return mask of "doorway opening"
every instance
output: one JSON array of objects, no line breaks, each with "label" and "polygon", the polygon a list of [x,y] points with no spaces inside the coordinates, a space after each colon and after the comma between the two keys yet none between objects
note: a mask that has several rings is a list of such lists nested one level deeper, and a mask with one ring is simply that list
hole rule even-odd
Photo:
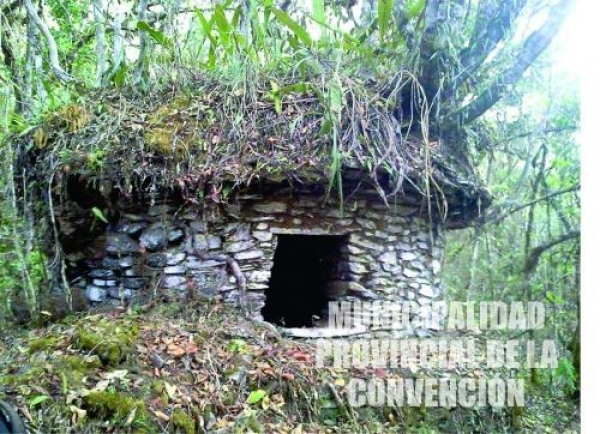
[{"label": "doorway opening", "polygon": [[261,313],[265,320],[285,327],[312,327],[315,319],[320,318],[326,318],[327,313],[328,295],[329,284],[339,278],[340,271],[341,247],[347,244],[347,237],[338,235],[279,235],[269,286],[266,292],[266,303]]}]

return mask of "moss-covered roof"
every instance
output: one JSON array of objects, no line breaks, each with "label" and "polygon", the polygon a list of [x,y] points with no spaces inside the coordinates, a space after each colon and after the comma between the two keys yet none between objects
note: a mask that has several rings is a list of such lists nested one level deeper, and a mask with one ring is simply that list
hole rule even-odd
[{"label": "moss-covered roof", "polygon": [[393,112],[401,86],[395,85],[396,92],[390,90],[389,83],[338,82],[335,86],[320,79],[313,82],[262,83],[252,92],[244,91],[242,87],[209,80],[198,80],[184,89],[165,89],[141,95],[113,90],[91,94],[81,102],[64,106],[47,116],[42,124],[17,138],[21,150],[19,164],[33,170],[38,178],[67,173],[80,175],[89,180],[99,180],[128,189],[132,180],[152,180],[153,185],[164,187],[213,184],[232,182],[237,186],[249,185],[256,180],[282,181],[288,180],[334,186],[349,171],[361,173],[373,183],[383,196],[400,194],[406,186],[423,192],[435,190],[442,195],[460,195],[460,200],[486,207],[490,197],[476,182],[463,180],[436,154],[435,144],[409,134],[410,128],[400,125]]}]

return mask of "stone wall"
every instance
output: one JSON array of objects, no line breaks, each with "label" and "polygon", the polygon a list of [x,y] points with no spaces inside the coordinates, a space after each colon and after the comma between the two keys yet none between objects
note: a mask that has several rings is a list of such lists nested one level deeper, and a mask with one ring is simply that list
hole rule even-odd
[{"label": "stone wall", "polygon": [[122,213],[118,222],[108,228],[101,241],[103,251],[95,258],[85,258],[83,275],[76,283],[86,290],[87,298],[93,303],[136,297],[144,291],[169,291],[176,294],[187,294],[190,290],[205,298],[219,297],[227,302],[237,303],[240,296],[236,279],[229,269],[223,255],[235,259],[247,280],[247,300],[253,315],[258,318],[265,301],[265,291],[268,287],[278,236],[283,234],[314,235],[345,235],[336,269],[328,288],[328,298],[339,300],[386,300],[393,301],[414,300],[421,304],[442,297],[439,274],[443,257],[442,239],[437,230],[418,214],[418,208],[409,204],[387,207],[379,201],[362,198],[346,201],[342,211],[334,204],[324,206],[318,196],[283,193],[268,195],[238,195],[233,205],[211,203],[201,207],[177,207],[168,203],[155,204],[143,211]]}]

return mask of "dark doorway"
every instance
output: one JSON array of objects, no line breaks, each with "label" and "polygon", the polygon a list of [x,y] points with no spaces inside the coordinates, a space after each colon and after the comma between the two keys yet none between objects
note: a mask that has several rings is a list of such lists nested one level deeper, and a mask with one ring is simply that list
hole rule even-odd
[{"label": "dark doorway", "polygon": [[313,316],[323,317],[327,310],[327,288],[329,283],[336,279],[341,248],[345,240],[345,236],[289,235],[280,235],[274,257],[274,263],[268,289],[266,295],[266,303],[262,313],[265,320],[286,327],[311,327],[313,323]]}]

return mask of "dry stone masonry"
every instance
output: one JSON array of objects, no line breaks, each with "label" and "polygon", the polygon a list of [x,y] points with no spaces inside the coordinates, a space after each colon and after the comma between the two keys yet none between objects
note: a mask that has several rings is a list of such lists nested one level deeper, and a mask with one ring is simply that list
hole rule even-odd
[{"label": "dry stone masonry", "polygon": [[[389,301],[413,300],[422,305],[443,297],[439,275],[443,258],[442,238],[436,225],[421,216],[418,206],[407,204],[386,206],[381,201],[365,197],[346,201],[342,209],[332,199],[324,206],[321,196],[284,193],[239,195],[233,205],[210,203],[198,207],[179,206],[167,201],[141,208],[136,212],[121,213],[118,219],[93,243],[101,246],[94,256],[70,262],[71,274],[93,304],[111,300],[129,300],[147,292],[155,293],[164,291],[185,296],[192,291],[195,295],[209,299],[216,297],[230,303],[238,304],[242,295],[239,282],[228,264],[228,259],[234,259],[245,279],[245,299],[253,317],[262,318],[272,277],[278,242],[282,237],[333,237],[337,240],[331,266],[327,269],[325,296],[328,301],[376,300]],[[306,257],[292,257],[293,266],[302,269]],[[298,293],[297,301],[305,297]]]}]

